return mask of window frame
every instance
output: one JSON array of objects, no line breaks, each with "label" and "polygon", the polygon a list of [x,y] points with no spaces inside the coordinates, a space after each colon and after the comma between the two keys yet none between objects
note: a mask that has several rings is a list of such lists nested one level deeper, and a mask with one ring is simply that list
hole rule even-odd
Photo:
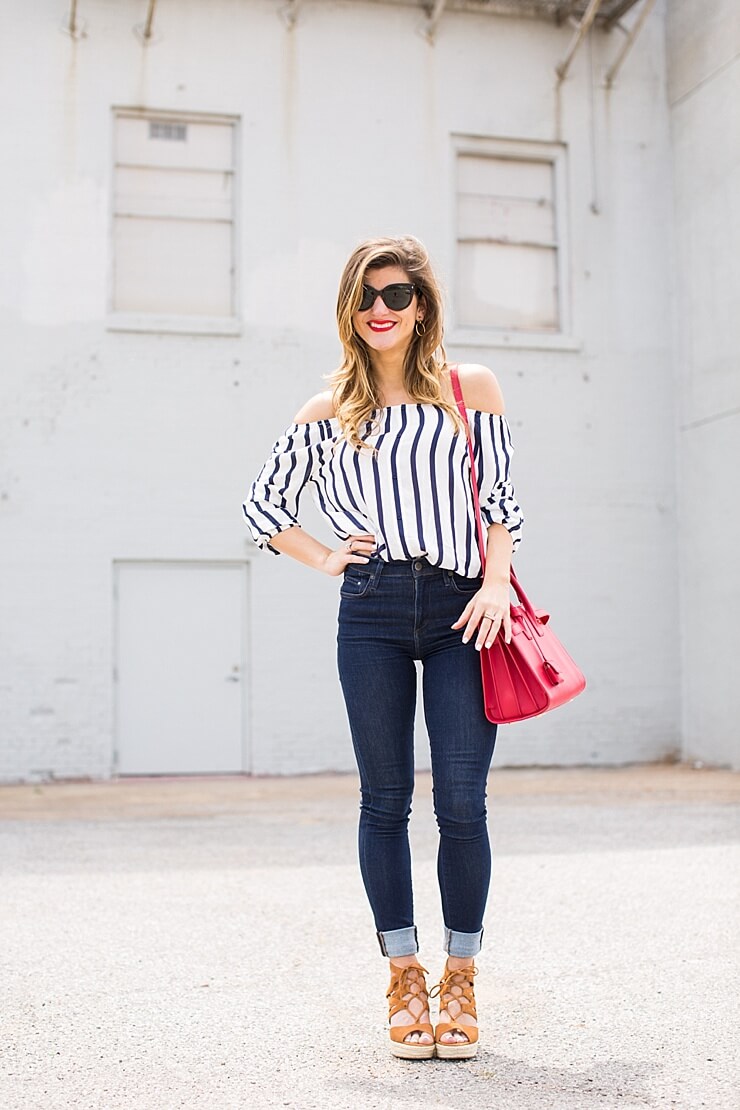
[{"label": "window frame", "polygon": [[[238,115],[170,109],[139,109],[124,105],[111,105],[111,118],[109,164],[111,169],[109,193],[108,259],[106,327],[108,331],[177,334],[239,336],[242,332],[241,305],[241,269],[239,252],[241,218],[239,185],[241,178],[240,153],[241,149],[240,136],[241,119]],[[180,124],[192,123],[229,125],[231,129],[232,148],[233,200],[231,227],[231,255],[233,262],[231,276],[232,316],[222,316],[151,313],[143,311],[123,312],[114,309],[115,279],[115,259],[116,121],[122,118]]]},{"label": "window frame", "polygon": [[[567,209],[567,149],[564,143],[460,134],[452,134],[452,219],[454,248],[453,279],[454,298],[451,308],[451,328],[447,340],[450,345],[484,348],[491,347],[580,350],[583,344],[572,332],[572,300]],[[461,286],[459,254],[459,205],[458,174],[459,158],[466,155],[523,161],[549,162],[552,166],[554,223],[555,229],[559,329],[555,331],[511,328],[497,328],[490,325],[473,326],[459,323],[458,299]]]}]

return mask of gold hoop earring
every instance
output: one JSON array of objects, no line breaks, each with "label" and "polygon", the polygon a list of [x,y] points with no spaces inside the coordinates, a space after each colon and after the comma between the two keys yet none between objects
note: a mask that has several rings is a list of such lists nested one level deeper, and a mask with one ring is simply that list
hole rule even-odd
[{"label": "gold hoop earring", "polygon": [[415,327],[415,331],[417,335],[421,337],[425,334],[426,328],[421,318],[416,320]]}]

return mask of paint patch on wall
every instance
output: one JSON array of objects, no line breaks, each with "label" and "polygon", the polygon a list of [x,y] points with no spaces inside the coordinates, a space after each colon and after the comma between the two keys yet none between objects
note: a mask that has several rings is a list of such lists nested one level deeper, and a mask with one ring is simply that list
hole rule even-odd
[{"label": "paint patch on wall", "polygon": [[31,223],[31,232],[23,250],[21,315],[26,322],[47,325],[56,325],[100,319],[106,314],[106,199],[103,190],[89,177],[58,186],[38,202]]}]

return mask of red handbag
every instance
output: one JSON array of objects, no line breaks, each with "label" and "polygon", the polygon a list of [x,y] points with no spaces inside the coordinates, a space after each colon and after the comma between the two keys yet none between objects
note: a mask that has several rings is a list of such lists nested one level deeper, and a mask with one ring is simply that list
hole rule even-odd
[{"label": "red handbag", "polygon": [[[511,567],[511,584],[520,603],[511,606],[512,639],[507,645],[501,627],[490,649],[483,647],[480,652],[485,715],[490,721],[498,724],[518,721],[542,714],[575,698],[586,687],[585,677],[549,626],[549,613],[541,609],[534,609]],[[466,429],[471,468],[471,483],[475,508],[477,537],[482,567],[485,572],[485,543],[472,442],[465,405],[456,368],[452,366],[450,372],[454,395]]]}]

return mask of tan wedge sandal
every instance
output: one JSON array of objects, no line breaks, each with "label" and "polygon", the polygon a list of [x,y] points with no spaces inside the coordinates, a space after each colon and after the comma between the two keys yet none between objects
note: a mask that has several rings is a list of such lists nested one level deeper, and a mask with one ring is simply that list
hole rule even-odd
[{"label": "tan wedge sandal", "polygon": [[[417,964],[399,967],[391,963],[391,982],[386,996],[389,1000],[389,1023],[395,1014],[406,1009],[413,1018],[419,1018],[428,1008],[428,993],[425,979],[426,969]],[[407,1059],[427,1059],[433,1057],[435,1052],[434,1031],[430,1022],[422,1023],[417,1021],[410,1025],[390,1025],[391,1054],[397,1057]],[[430,1043],[409,1043],[404,1039],[413,1033],[427,1033],[432,1039]]]},{"label": "tan wedge sandal", "polygon": [[[446,964],[442,979],[430,992],[430,997],[439,996],[440,1011],[446,1010],[449,1014],[448,1006],[454,1001],[459,1005],[458,1018],[464,1013],[477,1020],[477,1016],[473,984],[473,979],[479,970],[473,965],[451,971]],[[450,1022],[438,1022],[435,1031],[436,1054],[439,1058],[462,1059],[474,1057],[478,1050],[478,1027],[454,1020]],[[449,1043],[440,1041],[443,1034],[457,1032],[463,1034],[468,1040]]]}]

